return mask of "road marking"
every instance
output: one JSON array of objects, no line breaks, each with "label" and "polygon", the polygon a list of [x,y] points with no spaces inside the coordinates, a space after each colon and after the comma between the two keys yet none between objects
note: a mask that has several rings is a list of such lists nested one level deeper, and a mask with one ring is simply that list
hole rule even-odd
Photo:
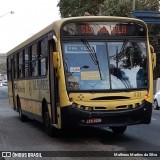
[{"label": "road marking", "polygon": [[157,120],[155,118],[151,118],[151,120]]}]

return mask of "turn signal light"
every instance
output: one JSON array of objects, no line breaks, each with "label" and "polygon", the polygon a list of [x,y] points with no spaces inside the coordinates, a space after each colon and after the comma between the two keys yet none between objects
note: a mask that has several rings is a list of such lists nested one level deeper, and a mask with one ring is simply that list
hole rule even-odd
[{"label": "turn signal light", "polygon": [[148,93],[147,95],[144,96],[144,99],[148,99],[149,97]]}]

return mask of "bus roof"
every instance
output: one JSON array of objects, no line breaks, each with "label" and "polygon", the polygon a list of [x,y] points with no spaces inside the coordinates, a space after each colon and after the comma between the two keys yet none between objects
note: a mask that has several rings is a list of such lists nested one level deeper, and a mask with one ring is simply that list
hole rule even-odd
[{"label": "bus roof", "polygon": [[48,33],[54,30],[56,34],[58,40],[58,38],[59,38],[61,26],[66,22],[75,21],[102,21],[106,20],[112,22],[116,21],[121,22],[137,22],[141,24],[146,27],[147,26],[145,22],[141,20],[133,18],[123,17],[107,16],[82,16],[80,17],[70,17],[61,19],[54,22],[31,37],[20,44],[14,48],[7,52],[7,56],[15,52],[16,52],[26,46],[33,42],[42,37]]}]

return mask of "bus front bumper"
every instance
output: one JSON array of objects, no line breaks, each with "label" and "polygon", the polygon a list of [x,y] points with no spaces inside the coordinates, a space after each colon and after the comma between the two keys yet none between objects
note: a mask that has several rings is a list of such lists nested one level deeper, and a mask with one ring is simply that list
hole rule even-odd
[{"label": "bus front bumper", "polygon": [[143,101],[142,105],[140,107],[132,109],[125,110],[105,111],[89,111],[83,110],[79,108],[76,108],[72,106],[68,106],[61,109],[62,124],[62,128],[70,128],[80,126],[125,126],[137,124],[148,124],[151,122],[152,108],[152,104],[147,102],[148,101]]}]

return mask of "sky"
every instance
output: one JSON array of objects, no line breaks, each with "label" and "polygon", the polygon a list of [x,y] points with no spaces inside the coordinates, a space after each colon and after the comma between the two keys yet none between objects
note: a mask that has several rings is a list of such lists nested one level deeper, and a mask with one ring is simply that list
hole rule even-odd
[{"label": "sky", "polygon": [[[56,20],[60,19],[60,16],[59,9],[57,6],[57,4],[59,0],[1,0],[0,3],[0,53],[6,53],[10,50],[15,47],[22,42],[41,30]],[[16,12],[13,14],[9,13],[12,11]]]}]

